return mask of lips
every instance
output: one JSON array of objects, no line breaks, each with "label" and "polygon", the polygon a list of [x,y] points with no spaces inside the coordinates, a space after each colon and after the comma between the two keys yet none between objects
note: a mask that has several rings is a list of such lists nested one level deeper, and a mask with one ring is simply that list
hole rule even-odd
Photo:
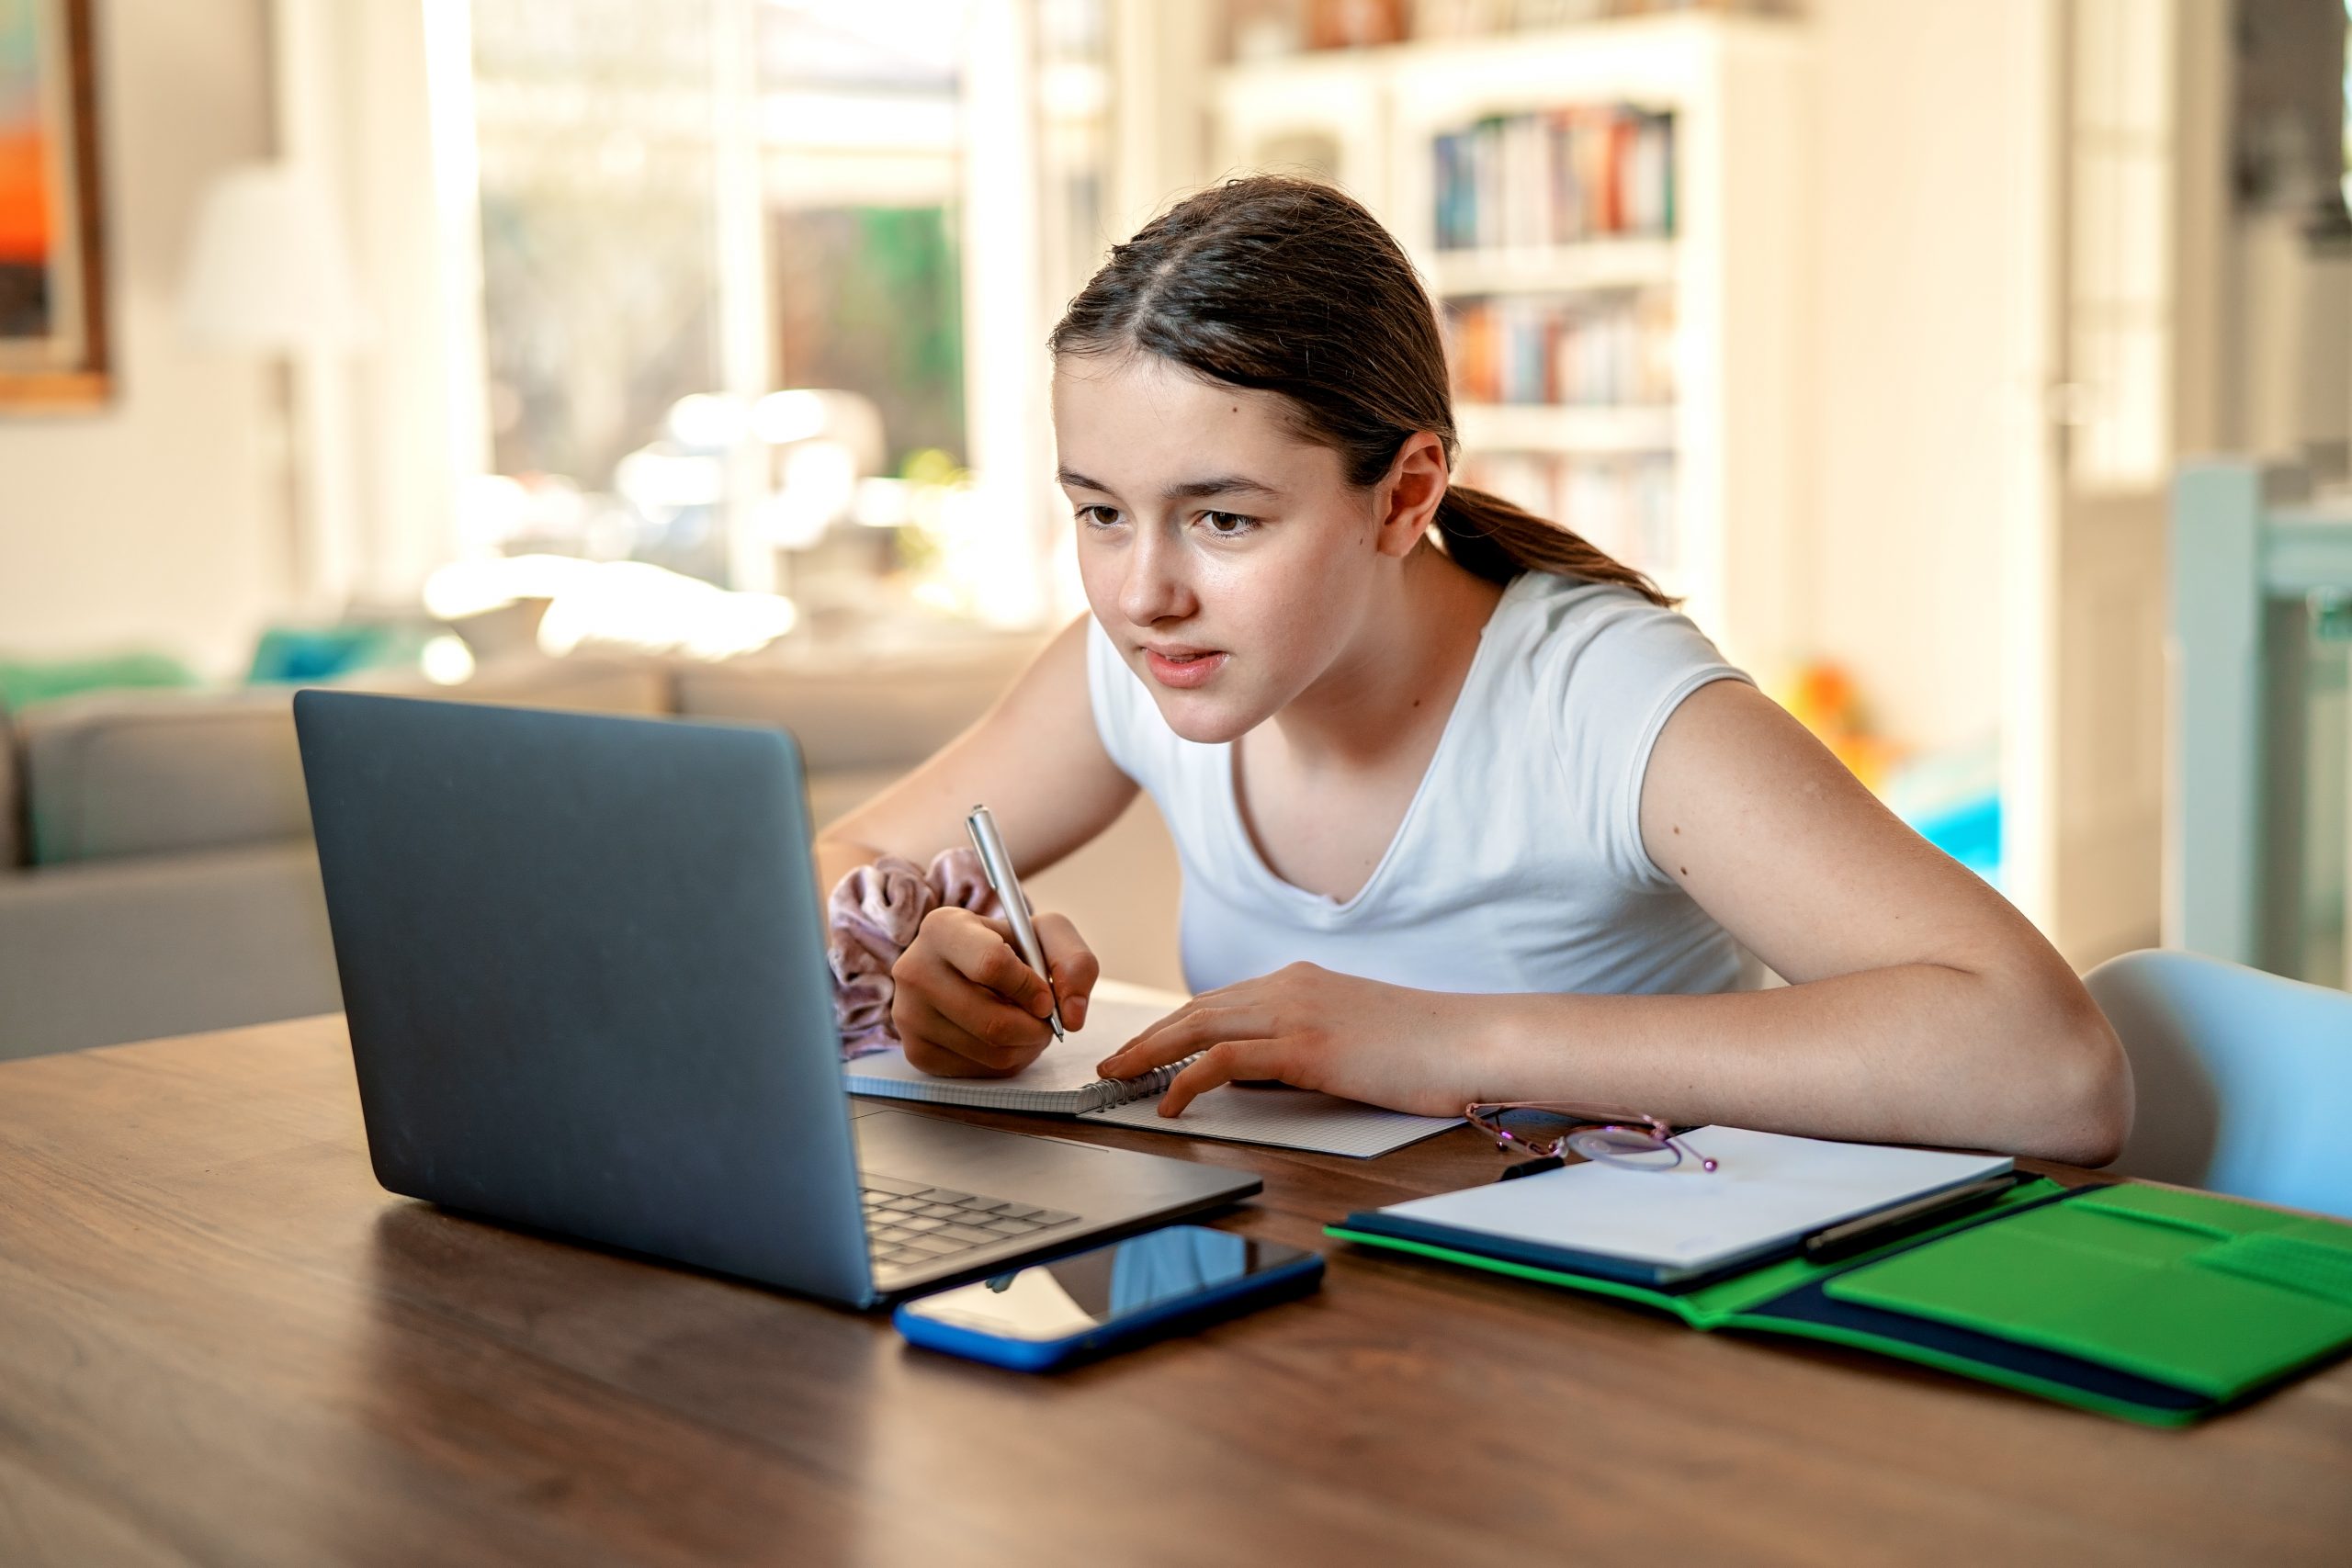
[{"label": "lips", "polygon": [[1143,649],[1147,668],[1153,678],[1164,686],[1181,689],[1197,688],[1211,679],[1227,661],[1228,655],[1221,650],[1178,648],[1164,649],[1148,647]]}]

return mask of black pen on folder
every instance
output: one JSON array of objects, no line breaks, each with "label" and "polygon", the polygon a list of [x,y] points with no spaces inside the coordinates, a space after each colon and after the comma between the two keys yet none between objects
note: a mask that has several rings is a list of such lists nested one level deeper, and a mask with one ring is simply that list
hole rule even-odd
[{"label": "black pen on folder", "polygon": [[1950,1218],[1996,1198],[2028,1179],[2024,1174],[2014,1171],[1934,1193],[1832,1225],[1806,1236],[1801,1247],[1808,1261],[1829,1261],[1848,1257]]}]

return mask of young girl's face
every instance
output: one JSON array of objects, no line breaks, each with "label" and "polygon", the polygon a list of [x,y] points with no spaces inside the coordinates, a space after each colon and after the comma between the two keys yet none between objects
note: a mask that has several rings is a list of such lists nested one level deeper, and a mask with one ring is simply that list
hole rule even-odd
[{"label": "young girl's face", "polygon": [[1204,380],[1154,355],[1069,356],[1057,367],[1053,394],[1062,486],[1077,514],[1079,565],[1091,608],[1124,660],[1141,676],[1172,730],[1196,743],[1230,742],[1339,670],[1356,643],[1377,560],[1376,494],[1347,484],[1338,452],[1299,437],[1279,396]]}]

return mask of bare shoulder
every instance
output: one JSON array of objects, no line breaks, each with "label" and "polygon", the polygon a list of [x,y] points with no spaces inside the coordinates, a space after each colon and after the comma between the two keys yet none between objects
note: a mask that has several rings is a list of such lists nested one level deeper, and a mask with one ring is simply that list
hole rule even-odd
[{"label": "bare shoulder", "polygon": [[1708,682],[1683,698],[1660,732],[1651,753],[1642,797],[1645,837],[1654,815],[1687,815],[1703,803],[1713,812],[1788,792],[1840,798],[1855,804],[1878,804],[1855,777],[1784,709],[1747,682],[1727,678]]}]

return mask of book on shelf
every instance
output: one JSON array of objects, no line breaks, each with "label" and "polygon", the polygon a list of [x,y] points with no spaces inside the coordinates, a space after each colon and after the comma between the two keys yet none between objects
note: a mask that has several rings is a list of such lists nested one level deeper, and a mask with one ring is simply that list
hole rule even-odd
[{"label": "book on shelf", "polygon": [[1438,250],[1516,250],[1566,245],[1603,236],[1670,236],[1675,231],[1673,115],[1618,105],[1572,107],[1493,117],[1434,136],[1434,235]]},{"label": "book on shelf", "polygon": [[1670,454],[1590,455],[1510,451],[1475,454],[1464,459],[1459,479],[1463,484],[1492,493],[1566,527],[1615,558],[1652,575],[1671,574],[1679,566],[1675,535],[1676,475]]},{"label": "book on shelf", "polygon": [[1649,289],[1573,298],[1515,295],[1450,301],[1442,316],[1457,398],[1475,402],[1583,406],[1657,405],[1674,400],[1675,298],[1669,289]]}]

